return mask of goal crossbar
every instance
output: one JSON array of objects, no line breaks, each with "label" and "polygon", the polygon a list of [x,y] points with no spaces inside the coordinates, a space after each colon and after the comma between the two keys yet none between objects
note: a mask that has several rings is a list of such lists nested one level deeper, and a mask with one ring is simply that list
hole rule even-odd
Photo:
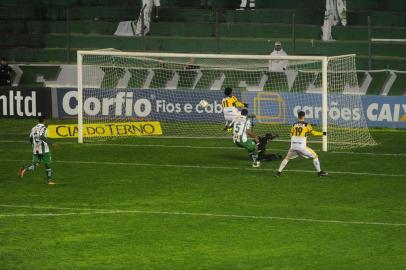
[{"label": "goal crossbar", "polygon": [[97,50],[88,50],[90,51],[82,50],[77,51],[77,55],[96,55],[115,56],[154,57],[182,58],[186,57],[193,58],[221,59],[230,59],[263,60],[284,60],[288,59],[293,60],[306,60],[325,61],[329,58],[326,56],[281,56],[259,55],[249,55],[227,54],[205,54],[183,53],[169,53],[147,52],[127,52],[119,51]]}]

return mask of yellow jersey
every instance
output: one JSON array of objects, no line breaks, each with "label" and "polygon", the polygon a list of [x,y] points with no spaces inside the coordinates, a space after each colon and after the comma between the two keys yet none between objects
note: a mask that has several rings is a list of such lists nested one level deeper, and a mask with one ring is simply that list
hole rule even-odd
[{"label": "yellow jersey", "polygon": [[292,125],[290,133],[291,137],[291,148],[305,148],[306,146],[307,140],[307,136],[310,134],[314,136],[321,136],[324,134],[321,132],[317,131],[312,128],[311,124],[303,121],[299,121]]},{"label": "yellow jersey", "polygon": [[229,96],[222,99],[222,106],[223,108],[236,107],[240,108],[244,107],[244,104],[237,99],[237,97],[233,96]]}]

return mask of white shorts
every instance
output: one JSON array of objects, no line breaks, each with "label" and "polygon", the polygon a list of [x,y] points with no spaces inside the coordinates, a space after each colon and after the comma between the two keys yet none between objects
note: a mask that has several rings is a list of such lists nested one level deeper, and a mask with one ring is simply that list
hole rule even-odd
[{"label": "white shorts", "polygon": [[155,6],[159,7],[160,5],[160,0],[143,0],[142,2],[144,7],[146,5],[147,7],[151,6],[152,8],[152,5]]},{"label": "white shorts", "polygon": [[231,108],[225,108],[223,111],[225,120],[228,121],[232,121],[238,116],[241,114],[239,110],[238,109],[234,107],[229,107]]},{"label": "white shorts", "polygon": [[318,157],[317,155],[311,148],[307,147],[305,148],[298,148],[296,149],[290,148],[285,158],[286,159],[293,159],[299,156],[299,155],[305,158],[310,158],[314,159]]}]

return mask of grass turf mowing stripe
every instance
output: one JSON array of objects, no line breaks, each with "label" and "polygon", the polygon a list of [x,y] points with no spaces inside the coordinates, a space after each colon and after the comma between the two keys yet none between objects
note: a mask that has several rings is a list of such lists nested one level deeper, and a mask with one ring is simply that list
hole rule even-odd
[{"label": "grass turf mowing stripe", "polygon": [[0,217],[36,217],[59,216],[85,215],[100,214],[144,214],[165,215],[188,216],[210,217],[223,218],[253,219],[268,220],[274,220],[291,221],[302,222],[325,223],[352,225],[370,225],[393,226],[406,226],[406,223],[394,223],[380,222],[358,221],[328,220],[320,219],[302,218],[288,217],[266,216],[247,215],[227,214],[202,213],[188,212],[150,211],[152,210],[122,210],[114,209],[110,210],[104,209],[82,208],[57,207],[39,206],[14,205],[0,205],[0,207],[7,208],[23,208],[38,209],[61,210],[88,211],[92,212],[80,212],[58,213],[50,213],[6,214],[0,214]]},{"label": "grass turf mowing stripe", "polygon": [[[111,144],[90,143],[84,145],[89,146],[97,146],[130,147],[152,147],[175,148],[179,148],[202,149],[217,149],[238,150],[242,150],[241,148],[233,147],[209,146],[204,146],[182,145],[174,145],[152,144],[119,144],[115,143]],[[329,151],[328,154],[338,154],[361,155],[385,156],[405,156],[406,158],[406,153],[380,153],[362,152],[340,151]],[[21,143],[28,144],[28,141],[0,140],[0,142],[15,143]],[[283,151],[287,152],[289,148],[283,148],[285,149],[277,148],[272,148],[268,150],[277,151]],[[78,144],[75,142],[58,142],[55,144]],[[315,150],[321,151],[319,148]]]},{"label": "grass turf mowing stripe", "polygon": [[[233,170],[238,170],[261,171],[267,171],[276,172],[276,169],[253,168],[247,167],[236,167],[214,166],[188,165],[170,164],[162,164],[142,163],[120,162],[96,161],[66,161],[60,160],[58,161],[52,161],[55,163],[66,163],[77,164],[114,165],[137,166],[162,167],[184,168],[207,169]],[[359,175],[373,176],[392,177],[402,177],[406,178],[406,175],[398,174],[373,173],[367,172],[359,172],[337,171],[329,171],[330,174],[336,174]],[[316,172],[312,170],[295,170],[290,169],[283,172],[311,173],[316,174]],[[1,159],[0,158],[0,162],[29,162],[26,160]]]}]

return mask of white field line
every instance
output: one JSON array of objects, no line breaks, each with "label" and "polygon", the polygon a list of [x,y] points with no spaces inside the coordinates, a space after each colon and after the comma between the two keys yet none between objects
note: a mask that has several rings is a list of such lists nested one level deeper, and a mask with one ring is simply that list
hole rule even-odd
[{"label": "white field line", "polygon": [[[84,164],[101,165],[114,165],[137,166],[159,167],[180,168],[185,168],[204,169],[235,170],[248,170],[253,172],[258,171],[264,171],[275,172],[275,169],[263,168],[241,167],[212,166],[191,165],[169,164],[160,164],[144,163],[122,162],[96,161],[67,161],[60,160],[52,162],[57,163]],[[358,175],[372,176],[393,177],[401,177],[406,178],[406,175],[400,174],[371,173],[369,172],[359,172],[337,171],[329,171],[330,174],[335,174]],[[316,174],[316,172],[312,170],[284,170],[290,172],[305,173],[309,173]],[[5,159],[0,159],[0,162],[27,162],[27,160]]]},{"label": "white field line", "polygon": [[[117,147],[151,147],[174,148],[180,148],[201,149],[218,149],[237,150],[241,151],[245,149],[234,147],[208,146],[204,146],[182,145],[175,145],[153,144],[108,144],[90,143],[85,145],[86,147],[91,146],[105,146],[110,147],[108,146]],[[335,154],[358,155],[362,155],[385,156],[405,156],[406,158],[406,153],[378,153],[362,152],[340,151],[331,151],[327,154]],[[0,140],[0,142],[11,143],[21,143],[28,144],[28,141]],[[269,151],[283,151],[287,152],[288,147],[283,149],[279,148],[274,148],[270,146]],[[61,142],[63,143],[58,142],[57,144],[78,144],[75,142]],[[315,149],[318,150],[320,149]]]},{"label": "white field line", "polygon": [[36,217],[59,216],[89,215],[100,214],[145,214],[164,215],[187,216],[212,217],[221,218],[249,219],[264,220],[274,220],[291,221],[302,222],[325,223],[360,225],[370,225],[393,226],[406,226],[405,223],[370,222],[366,221],[354,221],[332,220],[317,219],[288,217],[268,216],[245,215],[227,214],[200,213],[194,212],[176,212],[162,211],[140,210],[122,210],[114,209],[110,210],[104,209],[82,208],[57,207],[41,206],[12,205],[0,205],[0,207],[7,208],[19,208],[40,209],[59,210],[82,211],[86,212],[51,213],[30,213],[26,214],[22,213],[16,214],[0,214],[0,218],[11,217]]},{"label": "white field line", "polygon": [[406,157],[406,153],[379,153],[361,152],[352,152],[336,151],[327,152],[330,154],[337,154],[354,155],[371,155],[376,157],[379,156],[401,156]]}]

